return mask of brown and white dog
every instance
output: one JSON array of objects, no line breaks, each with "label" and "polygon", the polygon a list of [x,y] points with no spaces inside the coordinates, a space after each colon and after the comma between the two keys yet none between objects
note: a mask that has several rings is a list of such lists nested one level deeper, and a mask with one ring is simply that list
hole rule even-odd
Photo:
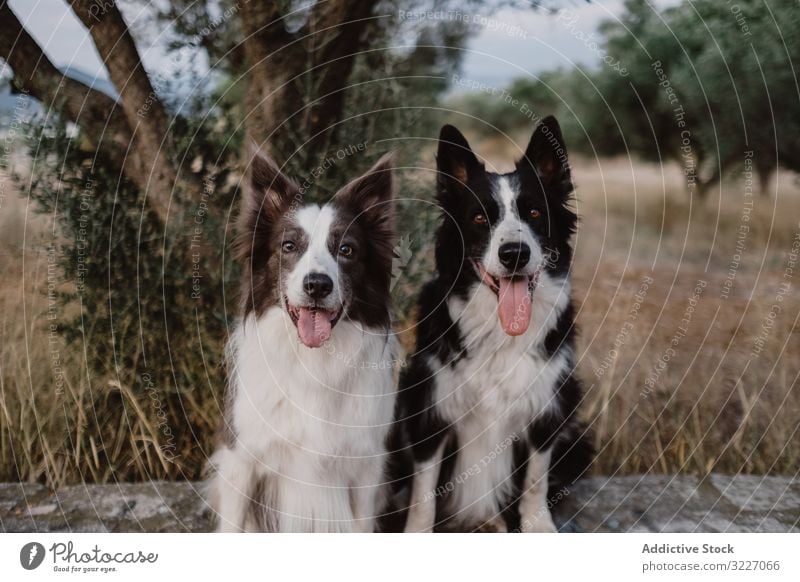
[{"label": "brown and white dog", "polygon": [[254,158],[238,227],[237,256],[243,267],[242,318],[229,339],[229,385],[223,442],[212,458],[211,502],[218,516],[218,531],[343,532],[373,532],[384,475],[386,435],[392,423],[395,400],[394,366],[398,345],[391,331],[389,300],[393,241],[392,164],[386,155],[364,175],[344,187],[326,205],[304,204],[301,188],[281,172],[273,161],[258,153]]}]

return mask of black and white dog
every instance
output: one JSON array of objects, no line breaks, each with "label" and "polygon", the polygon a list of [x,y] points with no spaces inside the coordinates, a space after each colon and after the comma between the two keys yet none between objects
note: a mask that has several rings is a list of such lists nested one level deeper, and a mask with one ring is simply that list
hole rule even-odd
[{"label": "black and white dog", "polygon": [[391,331],[389,303],[394,229],[393,225],[391,161],[386,155],[368,173],[342,188],[327,205],[305,204],[299,186],[281,172],[274,162],[259,154],[254,160],[240,218],[237,249],[243,269],[243,316],[229,342],[230,377],[223,441],[212,459],[211,503],[217,513],[219,531],[278,531],[373,532],[385,465],[387,432],[392,424],[396,393],[394,377],[397,343]]},{"label": "black and white dog", "polygon": [[548,116],[537,127],[524,154],[510,174],[489,173],[458,130],[448,125],[441,130],[437,159],[438,177],[437,197],[444,215],[435,240],[436,277],[425,286],[420,295],[416,350],[401,378],[398,407],[403,439],[413,453],[413,481],[405,531],[428,532],[437,529],[493,529],[501,531],[551,532],[556,530],[548,508],[548,481],[557,472],[569,479],[588,465],[590,453],[575,414],[582,392],[574,373],[574,326],[570,292],[571,237],[576,227],[576,214],[569,208],[572,185],[566,150],[557,120]]}]

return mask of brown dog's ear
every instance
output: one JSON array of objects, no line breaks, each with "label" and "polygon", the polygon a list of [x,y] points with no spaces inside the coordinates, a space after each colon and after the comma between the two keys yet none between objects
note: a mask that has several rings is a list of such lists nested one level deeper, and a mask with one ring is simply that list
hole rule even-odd
[{"label": "brown dog's ear", "polygon": [[282,212],[296,199],[299,205],[302,200],[299,186],[282,172],[275,161],[259,150],[254,152],[254,154],[250,170],[249,190],[248,195],[250,201],[262,207],[262,211],[269,213]]},{"label": "brown dog's ear", "polygon": [[261,260],[268,249],[270,229],[281,214],[290,210],[293,204],[299,207],[302,203],[302,193],[300,187],[282,172],[274,160],[253,146],[252,151],[252,161],[248,169],[238,224],[238,233],[236,247],[236,256],[243,261],[252,258]]},{"label": "brown dog's ear", "polygon": [[545,189],[552,189],[562,194],[569,194],[572,190],[571,174],[567,156],[567,151],[559,124],[554,116],[546,116],[535,129],[529,143],[524,156],[519,164],[527,163],[532,165],[540,179]]},{"label": "brown dog's ear", "polygon": [[390,231],[393,227],[394,215],[393,192],[393,154],[387,153],[380,158],[365,174],[349,183],[336,194],[334,198],[338,204],[353,209],[357,215],[369,221],[375,226],[382,226]]}]

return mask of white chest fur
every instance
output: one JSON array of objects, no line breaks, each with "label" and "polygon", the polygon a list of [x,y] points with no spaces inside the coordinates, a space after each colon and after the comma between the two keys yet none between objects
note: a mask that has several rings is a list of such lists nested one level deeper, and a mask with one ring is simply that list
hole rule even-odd
[{"label": "white chest fur", "polygon": [[429,362],[431,369],[436,371],[435,404],[439,413],[457,434],[459,447],[449,501],[449,513],[464,521],[488,520],[497,514],[510,487],[514,440],[525,438],[525,433],[535,419],[555,404],[554,395],[557,384],[570,364],[571,353],[563,351],[551,359],[544,356],[541,347],[547,334],[556,324],[558,317],[568,304],[570,289],[568,280],[554,280],[545,274],[533,297],[531,325],[523,336],[512,337],[505,334],[498,323],[496,296],[484,285],[476,286],[468,301],[452,298],[448,303],[451,318],[458,323],[466,353],[454,366],[444,366],[438,361]]},{"label": "white chest fur", "polygon": [[256,475],[265,476],[277,491],[281,531],[337,531],[349,529],[353,490],[377,487],[382,480],[381,469],[385,454],[385,437],[391,425],[395,398],[394,372],[397,344],[393,336],[382,331],[363,329],[348,321],[341,321],[336,327],[330,341],[320,348],[308,348],[298,341],[294,327],[283,309],[273,308],[257,320],[251,318],[237,329],[231,341],[230,353],[234,394],[231,413],[237,448],[251,458]]}]

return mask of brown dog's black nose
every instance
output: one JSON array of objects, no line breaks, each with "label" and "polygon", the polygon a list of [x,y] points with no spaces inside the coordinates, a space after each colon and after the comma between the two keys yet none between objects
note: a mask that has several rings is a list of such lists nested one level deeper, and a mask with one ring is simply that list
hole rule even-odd
[{"label": "brown dog's black nose", "polygon": [[499,260],[503,266],[512,271],[519,269],[527,265],[530,259],[531,252],[529,246],[523,243],[506,243],[500,246],[498,253]]},{"label": "brown dog's black nose", "polygon": [[306,275],[303,281],[303,286],[307,295],[313,299],[322,299],[328,296],[331,292],[333,288],[333,281],[329,276],[322,273],[311,273]]}]

